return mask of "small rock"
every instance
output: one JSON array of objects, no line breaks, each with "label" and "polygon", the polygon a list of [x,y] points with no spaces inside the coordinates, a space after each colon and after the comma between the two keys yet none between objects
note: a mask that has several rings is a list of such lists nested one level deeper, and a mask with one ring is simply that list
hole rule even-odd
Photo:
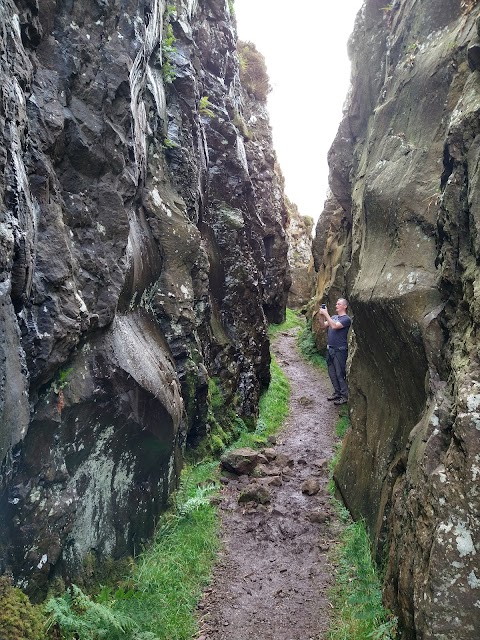
[{"label": "small rock", "polygon": [[269,490],[264,486],[257,483],[251,483],[242,490],[238,499],[238,503],[253,502],[259,504],[265,504],[271,501],[271,495]]},{"label": "small rock", "polygon": [[308,513],[306,517],[310,522],[315,523],[321,523],[319,524],[326,522],[329,518],[328,514],[325,513],[320,511],[313,511]]},{"label": "small rock", "polygon": [[267,437],[267,443],[270,445],[275,445],[277,444],[277,440],[276,436],[272,435],[271,435]]},{"label": "small rock", "polygon": [[247,474],[253,470],[257,463],[261,461],[260,458],[264,458],[267,463],[266,458],[253,449],[247,447],[245,448],[241,448],[229,451],[223,454],[221,458],[221,464],[223,468],[238,475]]},{"label": "small rock", "polygon": [[293,467],[294,465],[294,460],[286,455],[287,454],[279,453],[277,456],[275,461],[277,466],[282,469],[282,468],[289,467]]},{"label": "small rock", "polygon": [[302,493],[306,494],[310,496],[317,494],[319,492],[320,488],[319,482],[314,478],[310,478],[304,482],[301,487]]},{"label": "small rock", "polygon": [[274,460],[277,456],[277,451],[273,448],[265,448],[262,452],[265,457],[270,461]]},{"label": "small rock", "polygon": [[264,477],[268,475],[269,475],[268,470],[268,468],[263,464],[257,464],[253,470],[250,475],[253,477],[258,478]]},{"label": "small rock", "polygon": [[269,485],[267,486],[278,487],[282,486],[283,483],[281,478],[278,474],[277,476],[273,476],[269,478],[267,484]]}]

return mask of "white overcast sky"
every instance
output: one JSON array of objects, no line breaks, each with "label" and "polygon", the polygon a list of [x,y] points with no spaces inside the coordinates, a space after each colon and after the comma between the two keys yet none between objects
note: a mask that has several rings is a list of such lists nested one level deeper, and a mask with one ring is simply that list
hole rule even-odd
[{"label": "white overcast sky", "polygon": [[284,0],[234,0],[239,39],[254,42],[265,57],[272,87],[268,102],[275,148],[286,182],[286,192],[290,199],[298,205],[301,214],[311,216],[316,220],[322,210],[328,184],[327,153],[339,125],[350,78],[350,64],[347,54],[347,40],[353,28],[355,16],[364,0],[302,0],[297,4]]}]

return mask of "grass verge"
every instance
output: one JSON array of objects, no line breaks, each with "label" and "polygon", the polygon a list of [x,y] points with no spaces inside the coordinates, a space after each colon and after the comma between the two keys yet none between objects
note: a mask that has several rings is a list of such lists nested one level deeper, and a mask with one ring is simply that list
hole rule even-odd
[{"label": "grass verge", "polygon": [[339,542],[332,553],[331,559],[335,569],[335,584],[330,591],[330,597],[333,607],[329,630],[327,636],[328,640],[397,640],[397,619],[383,607],[381,583],[376,567],[371,555],[370,542],[364,521],[352,522],[349,512],[343,504],[335,498],[335,487],[333,479],[333,472],[340,456],[342,444],[341,440],[349,426],[348,411],[344,408],[341,413],[335,429],[338,440],[336,446],[334,455],[329,466],[330,472],[329,489],[332,501],[339,517],[346,525]]},{"label": "grass verge", "polygon": [[272,340],[278,333],[297,327],[303,327],[305,323],[304,318],[292,310],[287,308],[286,311],[286,318],[284,322],[279,324],[271,324],[269,327],[269,336]]},{"label": "grass verge", "polygon": [[272,355],[271,366],[270,364],[271,378],[268,390],[261,396],[259,404],[259,416],[256,428],[254,432],[243,431],[239,438],[236,440],[230,448],[249,447],[255,448],[266,444],[268,436],[277,432],[283,424],[288,413],[290,393],[290,387],[287,378]]},{"label": "grass verge", "polygon": [[319,352],[316,346],[313,332],[311,326],[311,321],[308,321],[298,335],[297,341],[300,352],[305,359],[323,370],[327,370],[326,360]]},{"label": "grass verge", "polygon": [[[172,507],[160,520],[154,541],[136,561],[132,573],[119,584],[101,588],[97,596],[89,597],[75,586],[59,598],[50,598],[45,607],[51,638],[69,640],[190,640],[197,630],[194,612],[203,588],[209,582],[220,543],[218,514],[212,499],[218,490],[218,459],[211,459],[192,465],[187,465],[183,471],[180,486],[171,499]],[[255,431],[249,432],[245,429],[231,448],[247,446],[256,447],[264,445],[268,437],[278,431],[283,424],[288,412],[290,388],[286,377],[272,356],[270,386],[260,399],[259,416]],[[291,317],[286,319],[290,329],[295,320]]]}]

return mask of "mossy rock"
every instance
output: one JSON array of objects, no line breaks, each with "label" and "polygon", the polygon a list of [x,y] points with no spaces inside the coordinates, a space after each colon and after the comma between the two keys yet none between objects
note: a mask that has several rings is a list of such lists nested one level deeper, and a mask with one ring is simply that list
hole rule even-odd
[{"label": "mossy rock", "polygon": [[45,625],[45,619],[42,614],[40,609],[31,604],[28,598],[18,589],[13,587],[10,583],[9,579],[5,577],[0,577],[0,638],[3,640],[46,640]]}]

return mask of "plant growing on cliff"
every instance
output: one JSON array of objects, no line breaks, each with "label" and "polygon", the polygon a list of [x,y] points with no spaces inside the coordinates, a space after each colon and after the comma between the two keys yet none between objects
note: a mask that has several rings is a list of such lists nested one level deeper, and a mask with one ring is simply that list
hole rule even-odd
[{"label": "plant growing on cliff", "polygon": [[27,597],[18,589],[13,587],[6,575],[0,578],[0,638],[3,640],[44,640],[46,637],[44,629],[45,620],[40,609],[30,603]]},{"label": "plant growing on cliff", "polygon": [[202,115],[212,118],[216,117],[215,116],[214,112],[212,111],[210,107],[214,106],[210,103],[208,96],[204,96],[200,99],[199,104],[199,113]]},{"label": "plant growing on cliff", "polygon": [[[176,74],[173,63],[173,56],[176,51],[175,43],[176,39],[174,35],[172,26],[169,21],[166,26],[161,45],[163,62],[162,67],[162,75],[166,83],[172,83],[176,76]],[[166,13],[165,17],[167,21],[169,18],[170,14]]]},{"label": "plant growing on cliff", "polygon": [[168,149],[173,149],[178,147],[178,144],[171,140],[167,137],[165,137],[163,141],[163,148]]},{"label": "plant growing on cliff", "polygon": [[239,60],[241,86],[257,100],[261,102],[265,102],[271,89],[264,56],[259,52],[254,44],[250,42],[239,41],[237,45],[237,49]]}]

